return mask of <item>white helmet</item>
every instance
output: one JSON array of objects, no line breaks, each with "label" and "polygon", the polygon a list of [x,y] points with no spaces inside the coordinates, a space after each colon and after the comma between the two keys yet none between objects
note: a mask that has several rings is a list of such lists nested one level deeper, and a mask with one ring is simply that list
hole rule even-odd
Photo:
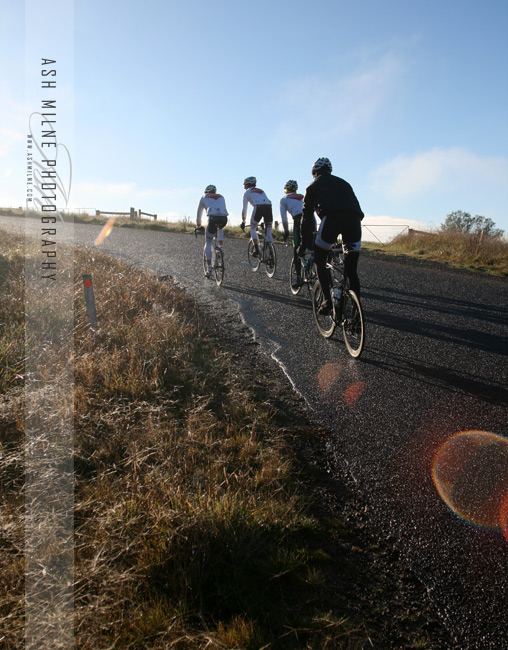
[{"label": "white helmet", "polygon": [[284,187],[284,191],[285,189],[286,193],[293,192],[297,191],[298,187],[298,184],[296,180],[289,180],[285,183]]},{"label": "white helmet", "polygon": [[215,194],[217,190],[216,191],[216,186],[212,184],[208,185],[207,185],[204,191],[205,194],[212,193],[214,193]]},{"label": "white helmet", "polygon": [[255,187],[257,182],[257,181],[256,177],[252,176],[248,176],[250,177],[245,178],[244,183],[243,181],[244,186],[249,187]]},{"label": "white helmet", "polygon": [[312,169],[312,175],[319,175],[323,173],[332,173],[332,165],[329,159],[325,157],[321,157],[313,164]]}]

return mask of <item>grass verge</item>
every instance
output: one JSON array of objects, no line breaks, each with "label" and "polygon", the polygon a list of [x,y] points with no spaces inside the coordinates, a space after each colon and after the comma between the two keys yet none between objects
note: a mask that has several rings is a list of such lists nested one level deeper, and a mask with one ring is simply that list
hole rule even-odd
[{"label": "grass verge", "polygon": [[422,259],[439,262],[458,268],[463,268],[508,278],[508,242],[500,238],[486,237],[476,234],[442,231],[428,233],[420,232],[412,232],[398,237],[388,244],[373,247],[374,250],[393,255],[406,255]]},{"label": "grass verge", "polygon": [[[402,574],[389,557],[386,573],[379,569],[385,551],[358,536],[351,526],[312,504],[312,493],[319,468],[299,463],[294,450],[317,446],[321,435],[288,404],[269,402],[270,379],[249,379],[233,353],[225,350],[194,303],[173,284],[128,267],[114,259],[89,251],[75,250],[75,619],[77,648],[210,649],[308,649],[385,647],[434,648],[419,604],[404,631],[382,627],[390,604],[400,598]],[[24,241],[5,233],[6,253],[1,255],[0,367],[2,372],[0,483],[1,501],[0,570],[0,624],[2,645],[8,650],[23,647],[23,516],[24,451],[23,446],[23,285]],[[80,276],[92,271],[100,328],[96,334],[88,328]],[[399,633],[400,646],[391,643]]]}]

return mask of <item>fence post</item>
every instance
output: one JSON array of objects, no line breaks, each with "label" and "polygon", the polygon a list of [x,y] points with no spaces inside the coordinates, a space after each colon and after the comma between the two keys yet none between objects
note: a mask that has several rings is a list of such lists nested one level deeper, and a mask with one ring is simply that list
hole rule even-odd
[{"label": "fence post", "polygon": [[98,325],[97,320],[94,295],[93,289],[92,276],[88,274],[84,274],[83,279],[84,291],[86,307],[89,323],[92,329],[96,330]]}]

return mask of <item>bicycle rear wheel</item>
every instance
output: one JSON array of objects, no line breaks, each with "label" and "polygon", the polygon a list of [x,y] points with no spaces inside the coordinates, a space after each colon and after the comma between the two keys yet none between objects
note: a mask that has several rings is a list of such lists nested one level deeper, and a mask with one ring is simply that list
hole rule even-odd
[{"label": "bicycle rear wheel", "polygon": [[271,278],[274,276],[276,269],[276,255],[275,248],[272,242],[265,242],[264,249],[264,257],[265,267],[267,275]]},{"label": "bicycle rear wheel", "polygon": [[219,287],[222,283],[224,278],[224,258],[223,253],[221,249],[217,247],[215,250],[215,259],[214,268],[216,283]]},{"label": "bicycle rear wheel", "polygon": [[359,357],[362,352],[365,341],[365,326],[363,312],[359,299],[353,291],[347,290],[343,296],[342,327],[343,335],[347,350],[351,356],[355,358]]},{"label": "bicycle rear wheel", "polygon": [[302,285],[302,275],[298,276],[296,270],[294,258],[291,263],[290,270],[289,278],[290,288],[293,295],[297,295],[301,291]]},{"label": "bicycle rear wheel", "polygon": [[324,299],[322,290],[318,279],[315,284],[312,295],[312,303],[314,319],[319,332],[324,338],[330,338],[334,333],[336,326],[334,315],[335,306],[329,314],[325,315],[319,313],[319,309]]},{"label": "bicycle rear wheel", "polygon": [[254,257],[255,246],[252,240],[250,240],[248,246],[248,258],[249,264],[251,267],[253,271],[257,271],[260,265],[260,258],[258,257]]}]

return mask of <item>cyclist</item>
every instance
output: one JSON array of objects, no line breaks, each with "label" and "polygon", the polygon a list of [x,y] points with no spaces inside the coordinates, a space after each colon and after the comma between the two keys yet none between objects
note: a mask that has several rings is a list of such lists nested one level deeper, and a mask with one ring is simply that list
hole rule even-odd
[{"label": "cyclist", "polygon": [[[294,261],[297,279],[293,285],[296,290],[301,284],[301,260],[297,252],[298,247],[301,241],[301,230],[302,208],[303,195],[298,193],[298,184],[296,180],[288,180],[284,186],[285,196],[280,199],[280,212],[284,230],[284,241],[288,239],[289,231],[287,221],[287,212],[291,215],[293,219]],[[314,231],[316,227],[314,217]]]},{"label": "cyclist", "polygon": [[259,239],[257,233],[257,226],[263,218],[266,232],[265,235],[265,241],[273,243],[272,228],[273,220],[272,205],[264,191],[256,187],[257,180],[253,175],[244,179],[244,190],[242,216],[242,222],[241,227],[244,232],[249,202],[253,207],[250,223],[251,238],[255,249],[253,253],[253,257],[260,257]]},{"label": "cyclist", "polygon": [[344,272],[349,281],[350,288],[360,297],[360,283],[357,271],[358,260],[361,244],[361,224],[364,214],[350,184],[341,178],[332,175],[332,165],[328,158],[322,157],[315,162],[312,168],[313,182],[307,187],[303,201],[302,220],[302,242],[297,250],[300,255],[312,245],[314,210],[322,220],[314,244],[314,255],[319,281],[322,288],[324,300],[319,310],[323,314],[329,313],[332,307],[330,292],[329,276],[326,267],[327,254],[334,244],[339,234],[342,235],[343,249],[348,251],[344,265]]},{"label": "cyclist", "polygon": [[208,223],[205,232],[205,253],[208,269],[205,275],[208,279],[211,275],[211,270],[212,244],[214,236],[217,236],[218,245],[222,250],[223,246],[223,229],[227,223],[228,212],[226,208],[225,200],[223,196],[217,193],[216,186],[212,184],[205,187],[204,194],[200,200],[197,211],[196,226],[201,229],[202,215],[203,211],[206,211],[208,218]]}]

